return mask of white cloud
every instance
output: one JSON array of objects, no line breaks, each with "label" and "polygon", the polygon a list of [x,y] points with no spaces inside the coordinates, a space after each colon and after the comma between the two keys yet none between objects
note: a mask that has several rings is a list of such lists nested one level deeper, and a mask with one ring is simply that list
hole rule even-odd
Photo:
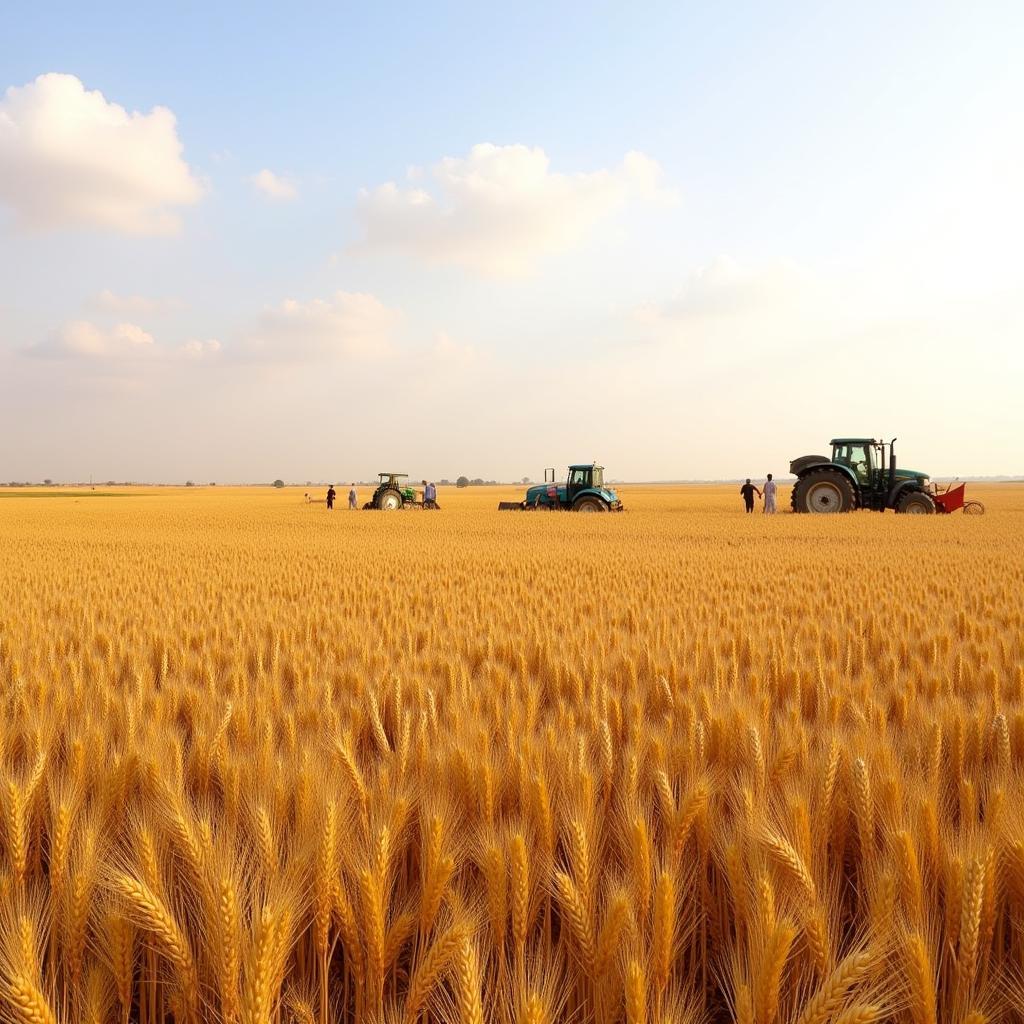
[{"label": "white cloud", "polygon": [[433,362],[446,366],[469,366],[477,361],[478,355],[476,348],[472,345],[456,342],[446,331],[439,331],[435,336],[429,353]]},{"label": "white cloud", "polygon": [[213,358],[222,352],[221,343],[215,339],[203,340],[193,339],[178,347],[157,343],[153,335],[137,324],[126,322],[109,327],[104,327],[87,320],[75,320],[64,324],[44,342],[24,350],[25,354],[52,360],[70,361],[81,360],[101,364],[107,369],[137,367],[144,362],[150,364],[179,359],[193,361]]},{"label": "white cloud", "polygon": [[755,268],[743,266],[728,257],[722,256],[688,274],[674,294],[663,301],[642,306],[633,311],[636,320],[642,323],[690,323],[707,319],[759,316],[810,300],[816,288],[796,266],[781,262]]},{"label": "white cloud", "polygon": [[81,81],[71,74],[44,74],[25,86],[8,88],[0,104],[0,203],[10,207],[18,224],[29,229],[56,229],[68,227],[94,227],[134,235],[174,234],[181,225],[174,208],[198,202],[204,190],[183,159],[174,113],[164,107],[154,107],[147,115],[107,101],[100,91],[86,91]]},{"label": "white cloud", "polygon": [[122,323],[108,329],[84,320],[76,320],[66,324],[55,334],[50,343],[37,350],[40,354],[92,358],[128,357],[134,358],[151,356],[155,351],[154,337],[135,323]]},{"label": "white cloud", "polygon": [[255,190],[267,198],[277,201],[288,201],[294,199],[298,194],[297,189],[292,182],[277,175],[268,169],[264,168],[248,179],[253,186]]},{"label": "white cloud", "polygon": [[[602,217],[633,199],[666,201],[674,197],[659,186],[661,172],[657,162],[639,152],[629,152],[618,168],[571,174],[551,172],[547,154],[538,147],[475,145],[466,158],[447,157],[430,169],[433,192],[424,187],[401,188],[393,181],[360,193],[358,211],[365,227],[365,248],[403,251],[430,262],[451,262],[488,274],[521,274],[540,256],[572,246]],[[409,181],[420,181],[425,173],[414,167],[408,172]]]},{"label": "white cloud", "polygon": [[104,289],[93,298],[91,305],[102,311],[121,314],[144,315],[157,315],[178,307],[179,303],[174,300],[168,299],[151,298],[137,295],[119,295],[108,289]]},{"label": "white cloud", "polygon": [[392,334],[401,317],[399,312],[389,308],[372,295],[339,291],[327,300],[317,299],[304,303],[291,299],[263,313],[256,329],[249,338],[248,349],[253,356],[293,361],[339,356],[360,357],[375,357],[388,354],[392,349]]},{"label": "white cloud", "polygon": [[184,358],[192,360],[208,359],[217,355],[222,351],[222,346],[219,340],[215,339],[202,340],[194,339],[187,342],[175,351]]}]

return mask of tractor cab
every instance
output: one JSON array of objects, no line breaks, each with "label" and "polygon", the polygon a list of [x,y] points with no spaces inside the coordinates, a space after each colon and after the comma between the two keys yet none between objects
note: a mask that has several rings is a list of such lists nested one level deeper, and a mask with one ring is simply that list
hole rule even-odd
[{"label": "tractor cab", "polygon": [[567,497],[570,504],[581,492],[593,489],[603,489],[603,467],[589,464],[570,466],[567,483]]},{"label": "tractor cab", "polygon": [[875,488],[877,484],[877,471],[882,462],[879,443],[871,439],[832,439],[832,463],[847,467],[861,488]]}]

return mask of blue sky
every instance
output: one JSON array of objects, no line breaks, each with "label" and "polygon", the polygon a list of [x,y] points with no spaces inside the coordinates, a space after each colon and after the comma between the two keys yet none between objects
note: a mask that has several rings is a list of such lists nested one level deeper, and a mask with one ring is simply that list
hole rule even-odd
[{"label": "blue sky", "polygon": [[[1023,227],[1024,14],[1016,3],[819,5],[374,5],[370,6],[26,5],[7,18],[1,44],[0,158],[0,478],[232,479],[365,477],[387,462],[421,475],[522,476],[550,463],[596,457],[620,477],[726,477],[784,470],[789,459],[841,432],[900,434],[915,463],[938,473],[1020,473],[1023,277],[1018,251]],[[956,396],[964,413],[954,422],[930,398]],[[48,142],[75,125],[74,141],[57,152]],[[262,170],[274,196],[253,183]]]}]

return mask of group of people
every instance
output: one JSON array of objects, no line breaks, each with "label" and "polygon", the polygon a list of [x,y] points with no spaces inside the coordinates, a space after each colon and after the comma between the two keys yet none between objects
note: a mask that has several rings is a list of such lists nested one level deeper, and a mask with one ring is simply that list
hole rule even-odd
[{"label": "group of people", "polygon": [[[357,495],[356,486],[353,482],[350,486],[350,490],[348,496],[348,508],[351,510],[357,509]],[[333,509],[337,494],[333,483],[328,489],[326,496],[326,505],[329,510]],[[307,501],[309,501],[309,495],[307,494]]]},{"label": "group of people", "polygon": [[754,495],[763,498],[763,512],[767,514],[774,514],[776,510],[776,495],[777,487],[772,473],[768,473],[762,489],[752,484],[750,478],[746,479],[745,483],[741,486],[740,491],[744,501],[746,513],[752,513],[754,509]]}]

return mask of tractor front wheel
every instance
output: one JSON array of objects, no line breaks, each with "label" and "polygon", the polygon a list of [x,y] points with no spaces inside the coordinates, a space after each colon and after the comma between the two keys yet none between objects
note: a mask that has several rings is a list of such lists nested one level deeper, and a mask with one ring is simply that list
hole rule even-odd
[{"label": "tractor front wheel", "polygon": [[836,470],[821,470],[816,472],[809,473],[798,480],[792,491],[791,505],[794,512],[825,514],[851,511],[855,506],[855,493],[852,485],[846,476]]},{"label": "tractor front wheel", "polygon": [[922,491],[914,491],[904,494],[897,500],[896,513],[913,514],[933,514],[936,510],[935,502],[931,495]]},{"label": "tractor front wheel", "polygon": [[382,510],[388,511],[401,509],[403,505],[403,499],[401,493],[396,490],[387,490],[381,494],[378,500],[378,508]]},{"label": "tractor front wheel", "polygon": [[593,497],[585,497],[578,500],[573,506],[573,510],[580,512],[608,512],[608,507],[601,499]]}]

